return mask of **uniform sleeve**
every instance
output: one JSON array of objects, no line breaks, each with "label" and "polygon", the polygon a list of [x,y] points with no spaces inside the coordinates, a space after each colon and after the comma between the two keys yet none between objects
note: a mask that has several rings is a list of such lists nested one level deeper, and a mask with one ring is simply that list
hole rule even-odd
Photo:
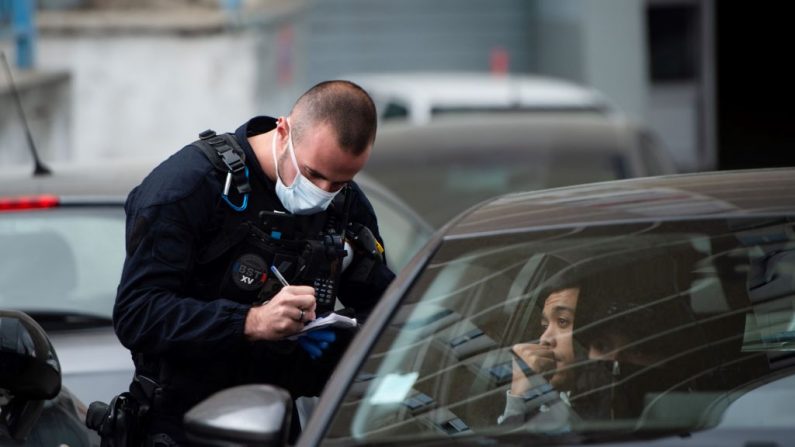
[{"label": "uniform sleeve", "polygon": [[[113,312],[114,327],[121,342],[132,351],[157,354],[172,353],[201,356],[238,348],[246,343],[243,333],[244,325],[249,306],[223,299],[208,301],[187,295],[185,291],[192,275],[203,229],[209,223],[217,199],[206,179],[212,172],[168,167],[168,161],[155,170],[128,198],[125,208],[127,213],[127,254]],[[182,160],[183,164],[191,165],[189,160]]]},{"label": "uniform sleeve", "polygon": [[[395,275],[385,261],[376,263],[374,267],[365,278],[354,278],[352,272],[356,271],[355,263],[362,261],[354,257],[352,264],[342,275],[339,295],[340,301],[347,307],[355,309],[357,318],[361,321],[365,320],[384,292],[394,279]],[[373,234],[382,246],[384,245],[379,229],[376,215],[371,204],[359,187],[354,184],[354,190],[357,196],[351,209],[350,219],[367,227]],[[388,246],[383,248],[388,251]]]}]

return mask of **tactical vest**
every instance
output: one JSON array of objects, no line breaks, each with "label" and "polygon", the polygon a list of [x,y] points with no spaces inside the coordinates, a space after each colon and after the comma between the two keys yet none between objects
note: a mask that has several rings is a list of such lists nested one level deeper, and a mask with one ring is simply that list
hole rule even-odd
[{"label": "tactical vest", "polygon": [[[274,210],[272,202],[265,197],[265,184],[253,189],[250,183],[259,181],[249,177],[244,153],[233,136],[229,134],[217,135],[210,130],[200,133],[200,139],[193,143],[210,161],[224,180],[222,198],[227,206],[220,205],[222,227],[201,252],[197,262],[198,269],[208,273],[197,279],[197,292],[209,298],[220,297],[248,304],[265,302],[281,290],[282,284],[271,269],[276,268],[290,285],[310,285],[316,289],[317,311],[319,315],[333,310],[343,257],[346,253],[344,247],[344,230],[347,226],[352,192],[347,189],[337,196],[327,211],[307,216],[295,215]],[[221,279],[217,272],[223,272]]]},{"label": "tactical vest", "polygon": [[[209,300],[223,298],[246,304],[255,304],[269,299],[281,289],[281,283],[270,271],[270,266],[275,266],[291,285],[312,285],[316,290],[318,316],[333,309],[341,269],[345,236],[354,245],[357,255],[346,273],[346,283],[371,283],[379,265],[384,262],[383,249],[369,229],[362,224],[348,222],[355,193],[351,187],[337,195],[327,211],[309,216],[300,216],[274,211],[278,198],[268,192],[272,185],[260,184],[259,178],[246,174],[245,155],[232,134],[217,135],[211,131],[204,131],[193,145],[208,158],[224,183],[222,196],[215,208],[214,224],[203,235],[201,252],[197,254],[192,276],[186,279],[186,294]],[[136,375],[148,378],[155,383],[162,402],[173,411],[185,411],[212,392],[240,383],[251,383],[249,365],[271,365],[276,367],[255,368],[258,382],[273,383],[297,393],[316,395],[333,369],[337,356],[327,355],[306,368],[284,369],[279,364],[294,350],[295,341],[284,340],[267,343],[252,343],[247,353],[256,363],[229,353],[232,364],[180,356],[176,352],[167,358],[135,352]],[[340,355],[346,344],[344,335],[334,343]],[[138,399],[151,405],[157,400],[139,394]]]}]

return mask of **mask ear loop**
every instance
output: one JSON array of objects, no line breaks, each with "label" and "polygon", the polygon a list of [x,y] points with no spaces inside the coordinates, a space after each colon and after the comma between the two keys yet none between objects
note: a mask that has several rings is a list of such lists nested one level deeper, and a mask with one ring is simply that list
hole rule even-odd
[{"label": "mask ear loop", "polygon": [[[222,198],[234,211],[241,212],[246,210],[248,202],[249,193],[244,193],[242,203],[239,207],[231,202],[228,197],[229,191],[231,187],[232,173],[228,172],[225,183],[224,188],[222,192]],[[244,173],[247,179],[249,178],[249,169],[246,165]]]}]

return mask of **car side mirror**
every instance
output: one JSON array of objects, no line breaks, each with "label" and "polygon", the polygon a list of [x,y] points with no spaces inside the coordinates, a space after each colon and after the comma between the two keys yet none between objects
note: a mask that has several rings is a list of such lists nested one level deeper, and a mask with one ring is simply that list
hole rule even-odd
[{"label": "car side mirror", "polygon": [[0,310],[0,376],[0,441],[5,436],[17,440],[24,440],[28,435],[40,416],[45,400],[56,397],[61,390],[61,370],[56,354],[44,330],[29,316],[23,312]]},{"label": "car side mirror", "polygon": [[189,440],[198,444],[214,446],[236,446],[251,445],[282,446],[286,445],[292,414],[292,399],[288,393],[280,388],[268,385],[242,385],[217,392],[189,410],[184,417],[184,426]]}]

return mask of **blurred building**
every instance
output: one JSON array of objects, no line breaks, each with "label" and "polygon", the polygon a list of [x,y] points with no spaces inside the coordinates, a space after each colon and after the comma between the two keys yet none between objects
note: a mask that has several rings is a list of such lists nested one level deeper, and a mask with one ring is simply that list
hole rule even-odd
[{"label": "blurred building", "polygon": [[[318,80],[353,71],[444,71],[451,70],[534,73],[556,76],[597,88],[615,101],[630,117],[655,129],[682,169],[693,170],[714,166],[716,158],[714,139],[714,78],[707,48],[713,43],[699,31],[711,26],[712,2],[696,0],[685,2],[639,2],[635,0],[492,0],[423,1],[355,0],[315,0],[309,10],[310,29],[308,65],[311,81]],[[677,45],[684,45],[688,51],[688,71],[671,83],[649,68],[666,61],[667,52],[681,51]],[[649,34],[649,24],[659,25],[659,9],[686,9],[688,29],[677,28],[663,36]]]},{"label": "blurred building", "polygon": [[[274,0],[39,0],[36,67],[41,70],[66,70],[71,76],[70,135],[48,139],[61,147],[43,150],[54,157],[74,160],[128,156],[161,156],[173,152],[202,129],[230,130],[253,113],[285,114],[296,96],[317,81],[355,72],[457,71],[535,73],[559,77],[597,88],[609,97],[632,118],[653,128],[683,171],[795,163],[792,151],[781,149],[792,143],[787,96],[783,29],[785,16],[779,3],[749,6],[711,0],[308,0],[286,2]],[[12,51],[7,38],[0,46]]]}]

